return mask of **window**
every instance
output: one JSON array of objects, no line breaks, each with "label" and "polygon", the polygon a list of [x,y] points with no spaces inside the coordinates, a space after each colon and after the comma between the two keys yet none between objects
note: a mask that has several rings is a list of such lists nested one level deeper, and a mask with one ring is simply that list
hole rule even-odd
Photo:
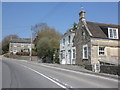
[{"label": "window", "polygon": [[68,50],[68,57],[70,61],[71,59],[71,50]]},{"label": "window", "polygon": [[14,48],[13,53],[16,53],[18,51],[15,49]]},{"label": "window", "polygon": [[85,32],[83,31],[82,30],[82,35],[85,36]]},{"label": "window", "polygon": [[28,47],[31,47],[31,45],[32,44],[28,43]]},{"label": "window", "polygon": [[75,49],[73,49],[73,59],[77,58],[76,57],[75,53]]},{"label": "window", "polygon": [[85,39],[85,32],[83,30],[82,33],[83,39]]},{"label": "window", "polygon": [[65,45],[65,39],[63,39],[63,45]]},{"label": "window", "polygon": [[65,57],[65,51],[61,51],[61,59],[64,59]]},{"label": "window", "polygon": [[87,45],[83,45],[83,59],[88,59],[88,46]]},{"label": "window", "polygon": [[108,28],[108,34],[109,38],[114,39],[118,39],[118,29],[116,28]]},{"label": "window", "polygon": [[105,47],[99,47],[99,55],[101,56],[105,55]]},{"label": "window", "polygon": [[24,43],[21,43],[21,47],[24,47]]},{"label": "window", "polygon": [[10,52],[13,52],[13,50],[10,50]]},{"label": "window", "polygon": [[17,43],[14,43],[14,47],[17,47]]},{"label": "window", "polygon": [[68,38],[68,43],[70,44],[71,37],[69,35]]}]

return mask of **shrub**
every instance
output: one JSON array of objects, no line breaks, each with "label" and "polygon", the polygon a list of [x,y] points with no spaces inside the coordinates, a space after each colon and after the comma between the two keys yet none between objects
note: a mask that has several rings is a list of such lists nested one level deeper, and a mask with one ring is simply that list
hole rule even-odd
[{"label": "shrub", "polygon": [[8,53],[3,55],[5,56],[3,57],[10,57],[10,54]]},{"label": "shrub", "polygon": [[[17,52],[16,55],[29,56],[30,54],[30,52]],[[32,52],[32,56],[37,56],[37,52]]]}]

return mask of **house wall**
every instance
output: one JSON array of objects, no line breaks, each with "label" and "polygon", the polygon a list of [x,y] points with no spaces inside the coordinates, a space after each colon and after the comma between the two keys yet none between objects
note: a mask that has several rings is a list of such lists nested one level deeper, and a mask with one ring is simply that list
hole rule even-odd
[{"label": "house wall", "polygon": [[[120,63],[120,54],[119,56],[120,50],[120,41],[114,40],[102,39],[92,38],[91,41],[91,64],[98,63],[99,63],[98,60],[110,60],[110,62],[116,62],[118,60]],[[99,56],[99,46],[104,46],[105,48],[105,55],[103,56]]]},{"label": "house wall", "polygon": [[[90,37],[88,33],[82,23],[81,21],[78,25],[79,28],[76,30],[75,36],[75,40],[74,44],[76,48],[76,64],[81,65],[87,65],[91,63],[90,59],[91,61],[91,42]],[[88,59],[83,59],[83,45],[87,45],[88,47]]]},{"label": "house wall", "polygon": [[[31,47],[27,44],[30,44],[31,43],[10,43],[9,46],[9,52],[13,52],[13,50],[17,50],[17,52],[22,52],[20,51],[25,49],[27,50]],[[32,44],[32,48],[34,48],[34,44]],[[20,45],[23,44],[25,46]],[[14,44],[15,44],[17,45],[15,46]]]},{"label": "house wall", "polygon": [[[60,41],[60,63],[63,64],[75,64],[75,59],[73,57],[73,49],[75,49],[75,46],[74,48],[73,45],[73,40],[75,33],[73,32],[68,32],[67,34],[63,36],[63,37]],[[68,53],[69,49],[71,52],[71,61],[69,58],[69,51]],[[68,39],[69,35],[71,37],[70,42],[71,43],[68,43]],[[61,54],[64,53],[64,58],[61,58]],[[65,46],[63,43],[63,39],[65,39]],[[77,50],[75,50],[75,51],[76,51]]]},{"label": "house wall", "polygon": [[[92,38],[89,33],[86,29],[82,21],[80,21],[78,25],[78,29],[76,31],[75,36],[74,45],[76,48],[76,64],[81,65],[85,65],[83,66],[90,65],[94,65],[98,63],[100,62],[98,61],[106,61],[104,62],[108,61],[106,62],[116,63],[116,61],[119,61],[120,63],[120,54],[119,56],[120,50],[120,41],[116,40],[108,39]],[[88,45],[88,59],[83,59],[83,45]],[[100,56],[99,53],[99,48],[100,46],[105,47],[105,54],[104,56]]]}]

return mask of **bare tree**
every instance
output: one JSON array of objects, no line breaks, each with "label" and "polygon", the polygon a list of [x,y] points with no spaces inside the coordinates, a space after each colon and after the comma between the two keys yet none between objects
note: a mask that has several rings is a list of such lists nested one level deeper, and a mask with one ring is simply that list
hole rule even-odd
[{"label": "bare tree", "polygon": [[15,35],[10,35],[6,36],[5,38],[3,38],[2,42],[1,46],[2,44],[1,48],[2,46],[2,54],[4,54],[8,52],[9,50],[9,44],[10,40],[17,38],[19,38],[19,36]]}]

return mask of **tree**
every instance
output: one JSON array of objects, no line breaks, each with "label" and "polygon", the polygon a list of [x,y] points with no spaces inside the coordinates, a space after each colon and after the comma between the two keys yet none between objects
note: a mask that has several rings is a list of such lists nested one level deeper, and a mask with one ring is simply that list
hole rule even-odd
[{"label": "tree", "polygon": [[54,56],[54,54],[57,59],[58,57],[58,53],[59,53],[58,51],[60,43],[61,34],[55,30],[55,29],[48,26],[46,26],[48,25],[44,23],[44,24],[42,23],[40,24],[35,25],[35,27],[32,27],[32,29],[35,33],[37,37],[35,41],[35,45],[37,49],[38,54],[38,58],[39,57],[43,59],[43,62],[52,62],[52,63],[54,62],[58,62],[58,58],[57,61],[55,60]]},{"label": "tree", "polygon": [[1,56],[3,51],[2,50],[2,42],[0,42],[0,54]]},{"label": "tree", "polygon": [[[51,61],[52,57],[51,59],[52,55],[52,51],[51,48],[52,48],[51,44],[48,38],[44,37],[45,38],[42,38],[38,41],[37,46],[38,56],[43,59],[43,62],[47,62]],[[46,59],[49,58],[49,61],[44,60]]]},{"label": "tree", "polygon": [[9,50],[9,44],[10,40],[15,39],[20,37],[16,35],[9,35],[7,36],[4,38],[3,38],[2,42],[1,46],[2,44],[2,54],[4,54],[8,52]]},{"label": "tree", "polygon": [[77,28],[77,23],[74,22],[73,24],[73,28],[71,29],[76,30]]},{"label": "tree", "polygon": [[72,31],[70,30],[74,31],[78,28],[77,27],[78,24],[74,22],[72,28],[68,29],[68,31]]}]

